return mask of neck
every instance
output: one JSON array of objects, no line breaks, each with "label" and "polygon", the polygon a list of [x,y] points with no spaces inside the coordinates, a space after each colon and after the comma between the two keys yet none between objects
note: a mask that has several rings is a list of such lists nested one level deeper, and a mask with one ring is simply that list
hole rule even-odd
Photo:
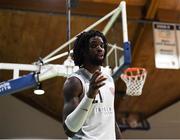
[{"label": "neck", "polygon": [[100,69],[101,66],[99,64],[98,66],[92,65],[88,65],[90,64],[82,66],[90,72],[90,73],[94,73],[96,70]]}]

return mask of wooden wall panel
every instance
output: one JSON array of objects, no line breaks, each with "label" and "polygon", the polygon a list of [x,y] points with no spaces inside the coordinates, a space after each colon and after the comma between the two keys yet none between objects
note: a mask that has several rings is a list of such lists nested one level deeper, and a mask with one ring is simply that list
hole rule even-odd
[{"label": "wooden wall panel", "polygon": [[10,21],[11,13],[7,12],[3,12],[5,11],[1,12],[0,13],[0,41],[1,39],[0,48],[0,58],[3,59],[6,53],[8,53],[8,50],[6,49],[8,42],[7,44],[8,40],[8,31],[10,27]]},{"label": "wooden wall panel", "polygon": [[11,1],[13,0],[1,0],[0,2],[0,6],[1,8],[18,9],[25,10],[42,11],[51,12],[56,11],[57,13],[57,11],[61,12],[65,12],[65,8],[66,0],[41,0],[29,1],[15,0]]},{"label": "wooden wall panel", "polygon": [[157,13],[157,16],[156,16],[159,21],[164,22],[179,23],[180,23],[180,17],[179,19],[180,15],[179,17],[180,12],[172,10],[169,10],[159,9]]},{"label": "wooden wall panel", "polygon": [[[146,0],[126,0],[127,4],[130,5],[143,6],[145,4]],[[124,0],[110,0],[112,1],[108,0],[94,0],[93,1],[94,3],[103,3],[114,4],[118,4],[122,1]],[[81,2],[86,2],[84,1],[89,2],[93,0],[89,0],[78,0]]]},{"label": "wooden wall panel", "polygon": [[160,0],[160,4],[159,8],[161,9],[172,10],[172,9],[176,11],[180,11],[180,1],[178,0],[168,1],[170,0]]}]

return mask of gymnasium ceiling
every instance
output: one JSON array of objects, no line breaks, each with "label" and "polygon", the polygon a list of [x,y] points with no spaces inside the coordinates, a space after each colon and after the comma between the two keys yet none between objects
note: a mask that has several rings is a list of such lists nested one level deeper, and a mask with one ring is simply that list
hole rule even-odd
[{"label": "gymnasium ceiling", "polygon": [[[132,66],[147,68],[148,74],[144,87],[142,95],[137,97],[123,96],[126,88],[124,83],[119,78],[116,82],[117,97],[115,103],[115,107],[116,109],[118,122],[122,121],[122,112],[137,113],[142,113],[144,118],[145,119],[151,116],[169,106],[179,101],[180,97],[180,70],[164,69],[159,69],[155,68],[153,36],[152,29],[152,22],[154,21],[180,24],[180,0],[126,0],[129,38],[133,47],[132,58]],[[38,21],[33,20],[33,16],[28,16],[27,23],[25,18],[23,18],[24,26],[22,27],[21,21],[23,14],[17,16],[16,12],[31,12],[37,15],[40,13],[59,15],[65,15],[66,4],[66,0],[38,0],[34,1],[8,0],[0,0],[0,41],[1,39],[0,48],[0,62],[9,63],[24,63],[29,64],[35,61],[40,57],[43,57],[58,47],[66,41],[66,26],[61,24],[53,24],[57,27],[50,27],[58,29],[54,33],[59,35],[52,39],[48,43],[48,36],[45,36],[45,30],[40,28],[42,22],[43,22],[43,27],[48,27],[49,22],[43,16],[39,16]],[[47,92],[42,96],[33,95],[33,89],[28,90],[13,94],[16,97],[39,110],[56,119],[61,121],[63,102],[62,88],[65,78],[59,77],[42,82],[43,89]],[[74,20],[73,16],[86,16],[90,18],[100,18],[118,6],[121,0],[72,0],[72,20]],[[3,81],[11,78],[10,72],[4,71],[1,70],[0,79]],[[35,32],[33,40],[28,40],[28,32],[31,30]],[[23,40],[20,36],[19,30],[26,30],[27,36],[23,36]],[[77,34],[78,32],[75,27],[79,25],[74,26],[72,21],[72,34]],[[39,38],[41,35],[41,42],[34,43],[35,38]],[[79,22],[84,29],[83,22],[84,20],[79,19]],[[54,63],[62,63],[64,60],[56,61]],[[54,43],[55,39],[57,40],[59,37],[59,42]],[[60,35],[58,33],[59,31],[65,33]],[[40,22],[39,21],[40,17],[44,21]],[[43,43],[46,42],[46,49]],[[10,23],[12,19],[15,23]],[[22,47],[26,44],[26,49]],[[135,119],[140,117],[135,115]],[[49,37],[53,34],[48,33]],[[33,26],[36,22],[37,26]],[[11,19],[6,17],[11,16]],[[87,18],[87,23],[90,23]]]}]

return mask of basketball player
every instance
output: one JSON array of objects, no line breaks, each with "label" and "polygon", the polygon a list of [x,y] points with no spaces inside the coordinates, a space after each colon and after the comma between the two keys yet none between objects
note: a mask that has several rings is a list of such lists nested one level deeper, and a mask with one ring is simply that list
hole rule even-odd
[{"label": "basketball player", "polygon": [[114,98],[114,94],[115,90],[114,83],[112,78],[105,70],[102,66],[104,60],[106,55],[107,49],[107,41],[104,35],[98,31],[92,30],[90,31],[81,33],[77,38],[74,44],[73,57],[75,64],[79,66],[79,70],[73,74],[65,81],[63,90],[64,96],[64,110],[63,114],[64,128],[66,134],[68,135],[69,139],[86,139],[109,140],[120,139],[120,132],[118,127],[115,123]]}]

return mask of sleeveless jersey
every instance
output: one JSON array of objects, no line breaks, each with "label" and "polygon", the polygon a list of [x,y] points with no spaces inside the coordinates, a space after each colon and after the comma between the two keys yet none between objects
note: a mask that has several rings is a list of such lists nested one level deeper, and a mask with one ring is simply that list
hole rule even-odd
[{"label": "sleeveless jersey", "polygon": [[[107,73],[103,67],[101,67],[101,71],[107,78],[105,81],[105,85],[103,86],[99,89],[100,93],[96,95],[96,97],[90,110],[87,118],[81,129],[71,138],[67,138],[70,139],[75,139],[102,140],[115,140],[115,122],[114,103],[114,93],[115,89],[114,82],[111,76]],[[79,70],[70,76],[71,77],[76,77],[81,81],[83,88],[83,95],[87,93],[89,88],[90,80],[92,76],[92,74],[84,68],[80,68]]]}]

